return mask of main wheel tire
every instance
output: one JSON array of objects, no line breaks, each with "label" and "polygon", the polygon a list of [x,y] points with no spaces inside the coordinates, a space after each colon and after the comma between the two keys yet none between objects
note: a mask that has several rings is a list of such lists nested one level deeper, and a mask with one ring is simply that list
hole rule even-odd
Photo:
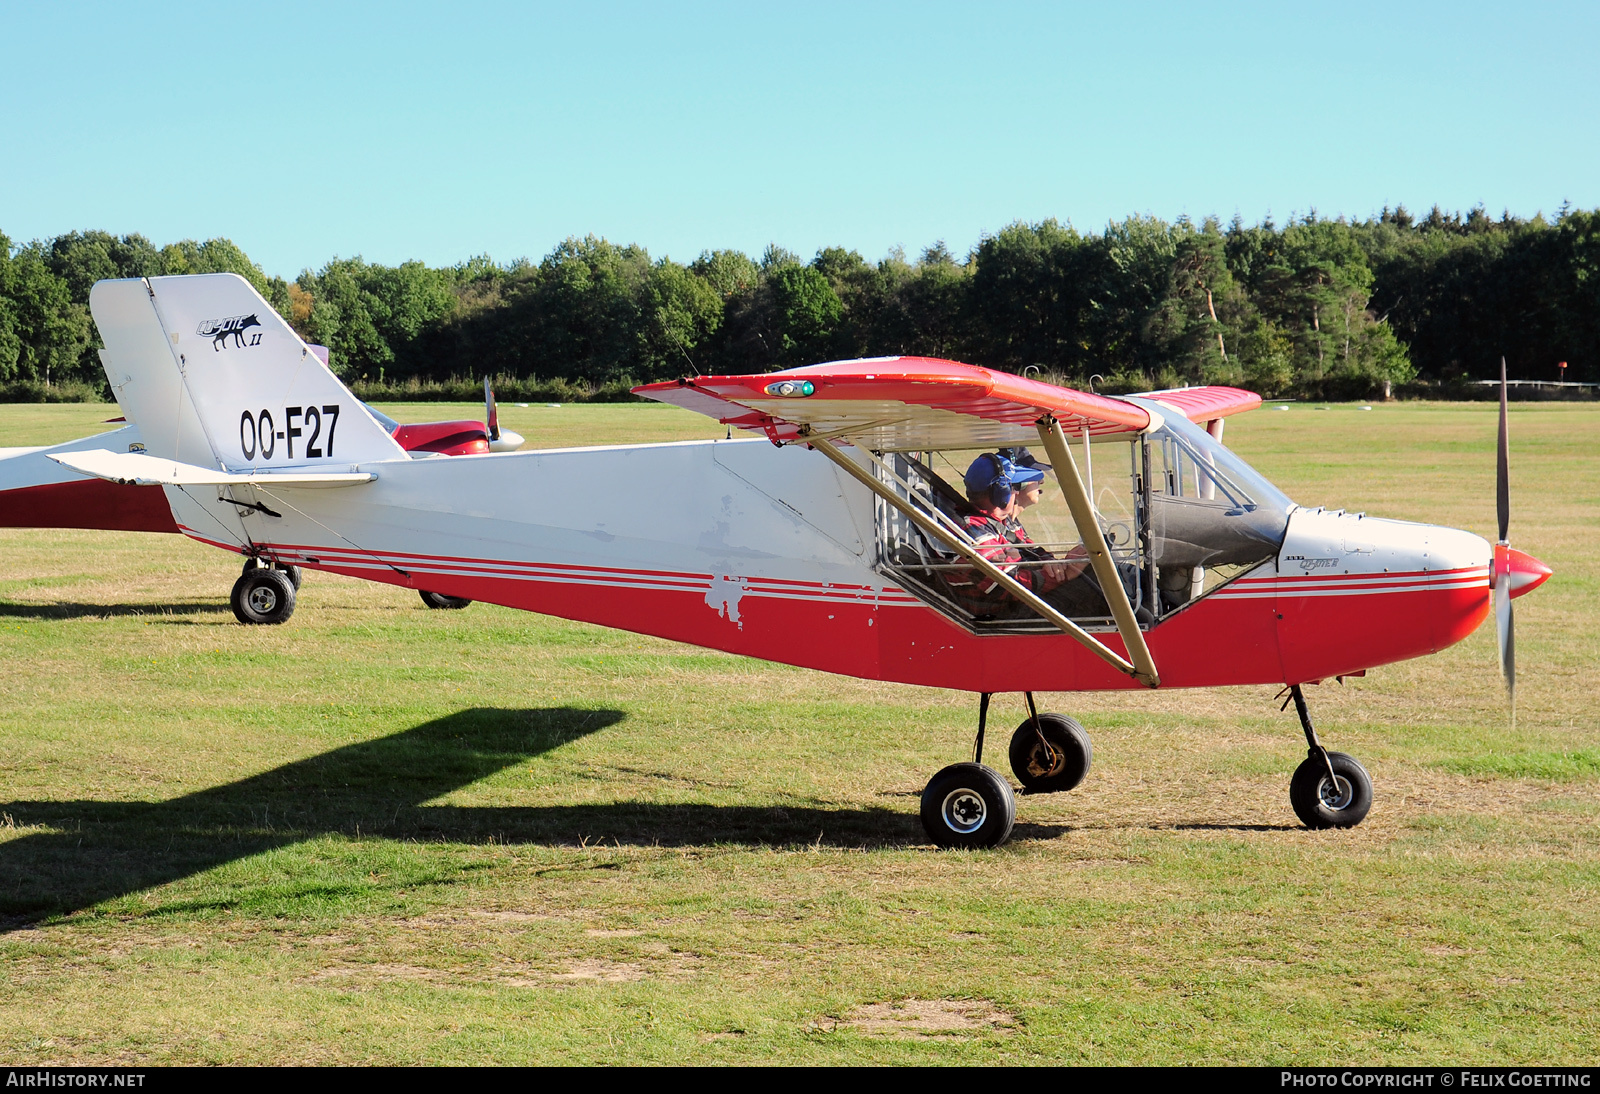
[{"label": "main wheel tire", "polygon": [[473,603],[470,599],[455,597],[428,591],[420,591],[419,595],[423,603],[430,609],[449,610],[456,610],[463,609]]},{"label": "main wheel tire", "polygon": [[949,848],[985,848],[997,846],[1009,837],[1015,822],[1015,800],[1011,786],[999,773],[983,765],[968,762],[951,765],[938,772],[927,785],[921,797],[921,819],[929,837],[937,846]]},{"label": "main wheel tire", "polygon": [[1373,799],[1373,786],[1369,775],[1354,757],[1340,752],[1328,752],[1328,758],[1337,781],[1330,779],[1327,765],[1318,757],[1308,758],[1295,770],[1290,787],[1290,800],[1296,816],[1310,829],[1348,828],[1358,825],[1368,815]]},{"label": "main wheel tire", "polygon": [[1080,784],[1089,771],[1092,761],[1092,747],[1087,731],[1073,719],[1059,714],[1039,714],[1037,729],[1032,718],[1023,722],[1014,733],[1009,746],[1009,758],[1012,770],[1027,793],[1068,792]]},{"label": "main wheel tire", "polygon": [[302,568],[296,565],[288,565],[277,562],[270,562],[266,560],[253,557],[245,558],[242,572],[247,575],[259,569],[273,569],[283,573],[288,577],[297,592],[301,588],[303,575]]},{"label": "main wheel tire", "polygon": [[269,569],[251,569],[245,571],[235,583],[230,600],[236,618],[243,624],[278,624],[287,621],[293,613],[295,605],[295,588],[287,575],[281,571]]}]

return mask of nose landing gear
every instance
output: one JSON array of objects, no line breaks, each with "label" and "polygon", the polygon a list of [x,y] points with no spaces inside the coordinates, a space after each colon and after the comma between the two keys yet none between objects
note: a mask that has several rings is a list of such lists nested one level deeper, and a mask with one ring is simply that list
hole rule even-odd
[{"label": "nose landing gear", "polygon": [[1308,710],[1300,685],[1292,685],[1287,689],[1290,697],[1283,705],[1294,702],[1308,745],[1308,756],[1295,771],[1290,783],[1290,801],[1296,815],[1309,829],[1351,828],[1361,823],[1371,808],[1373,797],[1373,786],[1369,775],[1355,758],[1344,753],[1328,751],[1320,742],[1310,719]]}]

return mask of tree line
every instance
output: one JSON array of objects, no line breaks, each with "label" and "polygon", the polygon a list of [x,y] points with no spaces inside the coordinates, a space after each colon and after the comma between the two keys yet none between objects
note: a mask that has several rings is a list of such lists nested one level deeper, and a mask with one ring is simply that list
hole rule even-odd
[{"label": "tree line", "polygon": [[554,380],[570,391],[620,390],[633,383],[700,374],[757,372],[840,358],[908,354],[943,357],[1115,391],[1203,383],[1235,383],[1271,396],[1370,397],[1417,380],[1443,384],[1495,376],[1503,354],[1514,378],[1554,378],[1600,380],[1600,212],[1562,208],[1553,219],[1447,213],[1436,208],[1420,219],[1400,207],[1361,221],[1306,214],[1281,225],[1133,216],[1089,234],[1053,220],[1008,225],[959,257],[939,241],[912,260],[898,249],[874,263],[846,248],[826,247],[807,260],[774,244],[757,259],[736,250],[707,251],[686,264],[591,236],[565,240],[543,258],[499,264],[484,256],[439,269],[414,261],[390,267],[339,257],[290,281],[269,275],[226,238],[156,246],[143,236],[81,231],[17,246],[0,233],[0,384],[57,391],[104,389],[87,303],[89,288],[101,278],[229,271],[245,276],[307,340],[330,347],[335,371],[369,391],[488,375],[529,383]]}]

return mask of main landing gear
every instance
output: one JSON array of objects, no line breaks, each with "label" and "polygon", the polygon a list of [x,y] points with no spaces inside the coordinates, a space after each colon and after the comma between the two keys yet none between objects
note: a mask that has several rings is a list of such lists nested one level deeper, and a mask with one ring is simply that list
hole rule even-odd
[{"label": "main landing gear", "polygon": [[447,610],[455,610],[464,609],[472,603],[470,599],[455,597],[444,594],[427,591],[418,591],[423,604],[430,609]]},{"label": "main landing gear", "polygon": [[294,611],[297,592],[302,580],[301,568],[253,557],[246,559],[242,574],[233,586],[230,602],[236,618],[243,624],[279,624],[288,620]]},{"label": "main landing gear", "polygon": [[[953,764],[939,771],[929,782],[921,797],[921,820],[930,839],[940,847],[984,848],[997,846],[1007,840],[1015,823],[1015,795],[1009,783],[1000,773],[981,763],[991,693],[980,696],[979,721],[972,762]],[[1013,733],[1008,752],[1012,769],[1027,794],[1072,790],[1087,775],[1092,759],[1092,746],[1081,724],[1063,715],[1037,713],[1032,692],[1024,693],[1030,716]]]},{"label": "main landing gear", "polygon": [[1290,784],[1290,801],[1296,815],[1310,829],[1349,828],[1358,825],[1366,816],[1372,806],[1373,788],[1369,775],[1355,758],[1341,752],[1328,752],[1320,742],[1310,719],[1306,703],[1300,685],[1290,685],[1283,707],[1294,702],[1308,745],[1308,756],[1295,771]]}]

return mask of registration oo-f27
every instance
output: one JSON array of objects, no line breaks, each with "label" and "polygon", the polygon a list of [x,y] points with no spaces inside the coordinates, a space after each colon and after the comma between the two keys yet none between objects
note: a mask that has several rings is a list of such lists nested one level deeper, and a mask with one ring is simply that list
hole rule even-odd
[{"label": "registration oo-f27", "polygon": [[[1070,791],[1090,769],[1090,738],[1072,718],[1036,711],[1034,692],[1278,684],[1295,704],[1309,753],[1290,781],[1291,805],[1308,827],[1353,827],[1371,808],[1373,783],[1356,759],[1324,747],[1313,727],[1301,686],[1436,652],[1469,636],[1495,606],[1507,686],[1514,680],[1511,598],[1536,588],[1550,570],[1507,544],[1506,443],[1502,400],[1498,544],[1453,529],[1298,506],[1221,443],[1226,417],[1261,404],[1254,393],[1206,386],[1114,399],[950,361],[905,357],[835,362],[762,375],[695,377],[636,390],[727,423],[730,439],[429,458],[410,455],[243,278],[221,274],[99,282],[90,296],[107,377],[125,416],[139,427],[145,452],[52,452],[62,466],[117,483],[162,486],[176,526],[189,537],[263,562],[241,578],[265,622],[285,595],[284,567],[300,566],[603,625],[837,674],[967,691],[979,696],[974,758],[935,773],[921,797],[926,833],[938,846],[993,847],[1009,837],[1016,811],[1011,782],[981,761],[990,696],[1020,692],[1029,713],[1010,741],[1010,768],[1027,792]],[[247,339],[215,339],[215,331],[239,315],[258,318]],[[1018,513],[1017,494],[1041,500]]]}]

